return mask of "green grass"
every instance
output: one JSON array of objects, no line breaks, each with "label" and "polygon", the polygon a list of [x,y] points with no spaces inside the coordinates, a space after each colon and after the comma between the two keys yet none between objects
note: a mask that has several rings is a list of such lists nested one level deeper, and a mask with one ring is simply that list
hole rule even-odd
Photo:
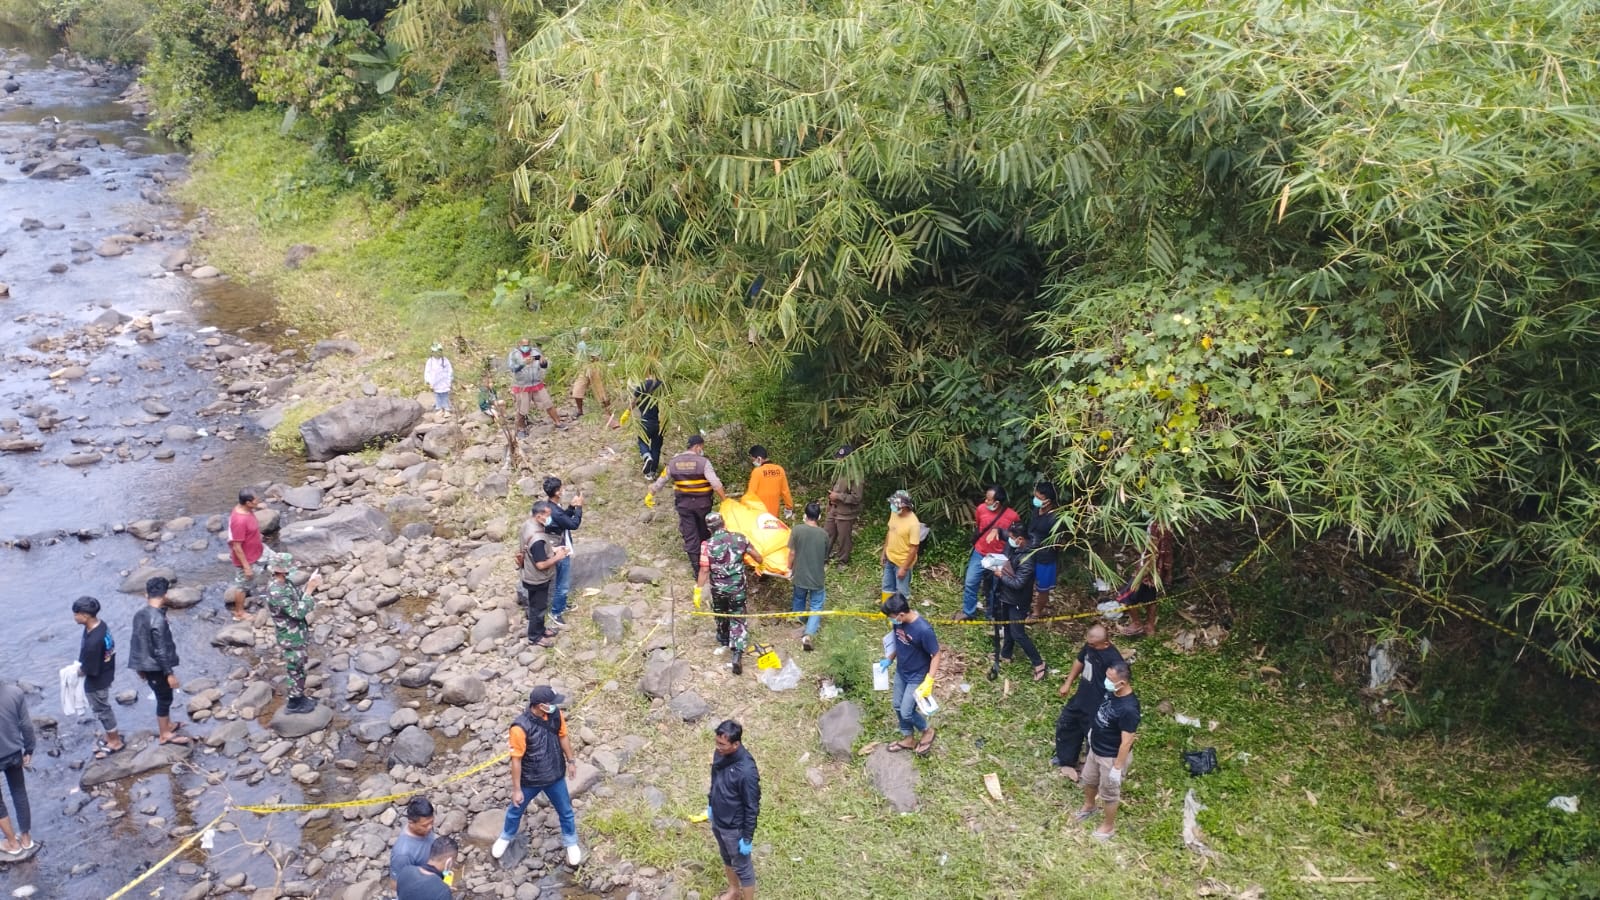
[{"label": "green grass", "polygon": [[[1594,773],[1559,750],[1468,733],[1398,737],[1377,732],[1358,703],[1324,683],[1308,684],[1267,671],[1273,654],[1239,639],[1215,651],[1185,655],[1154,642],[1136,643],[1135,684],[1145,711],[1116,840],[1103,847],[1069,819],[1082,794],[1049,769],[1059,685],[1081,631],[1035,628],[1035,639],[1057,674],[1035,685],[1021,657],[1006,670],[1012,691],[984,678],[991,650],[985,629],[942,626],[939,635],[952,656],[942,680],[938,751],[916,764],[922,807],[915,815],[894,815],[872,787],[861,757],[842,764],[825,759],[816,740],[815,721],[827,705],[816,698],[814,677],[837,665],[865,666],[886,623],[881,621],[833,619],[824,625],[817,654],[794,653],[809,676],[801,690],[774,695],[748,677],[707,691],[717,714],[739,717],[763,773],[764,809],[757,840],[762,893],[787,898],[874,896],[1054,898],[1093,892],[1142,897],[1191,897],[1203,886],[1237,892],[1259,885],[1268,896],[1523,897],[1525,877],[1565,858],[1592,857],[1600,845],[1600,819],[1588,805],[1575,817],[1544,807],[1554,794],[1593,795]],[[668,796],[665,808],[654,813],[626,796],[597,804],[585,820],[621,857],[676,872],[705,897],[719,890],[721,874],[706,827],[685,821],[703,807],[710,733],[686,736],[667,726],[645,754],[671,774],[651,782]],[[857,564],[829,581],[830,608],[869,609],[876,594],[875,544],[863,539]],[[1205,861],[1181,844],[1182,801],[1189,788],[1207,808],[1198,818],[1216,858]],[[913,587],[930,615],[949,615],[959,607],[959,583],[922,577]],[[857,689],[849,694],[864,704],[867,728],[861,742],[895,737],[886,696]],[[679,646],[700,665],[709,664],[709,624],[679,620]],[[1179,764],[1181,751],[1214,745],[1223,764],[1217,774],[1191,779]],[[797,652],[791,623],[757,623],[754,636]],[[1299,880],[1314,868],[1327,876],[1372,876],[1376,885],[1317,885]],[[768,612],[787,609],[786,583],[759,590],[756,604]],[[1183,726],[1156,708],[1165,699],[1178,711],[1218,724],[1214,731]],[[616,714],[639,718],[643,703],[632,696],[605,698]],[[981,783],[984,772],[998,773],[1006,800],[991,802]],[[805,780],[808,766],[821,769],[826,786],[814,791]],[[673,546],[670,526],[658,526],[662,548]]]}]

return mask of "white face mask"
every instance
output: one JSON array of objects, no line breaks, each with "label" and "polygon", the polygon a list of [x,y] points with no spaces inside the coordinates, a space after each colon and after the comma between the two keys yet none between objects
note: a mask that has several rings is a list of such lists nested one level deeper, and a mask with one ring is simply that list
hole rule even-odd
[{"label": "white face mask", "polygon": [[1023,540],[1016,538],[1008,538],[1009,545],[1013,548],[1020,548],[1023,544]]}]

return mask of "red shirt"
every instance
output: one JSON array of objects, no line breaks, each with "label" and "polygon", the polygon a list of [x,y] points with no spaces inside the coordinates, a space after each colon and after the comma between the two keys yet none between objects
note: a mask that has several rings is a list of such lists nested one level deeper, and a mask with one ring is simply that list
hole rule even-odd
[{"label": "red shirt", "polygon": [[[974,545],[974,549],[981,554],[996,554],[1005,552],[1008,527],[1019,520],[1018,514],[1010,508],[1004,508],[997,512],[989,510],[985,504],[979,504],[975,510],[975,525],[982,531]],[[992,541],[989,537],[990,530],[998,528],[998,532]]]},{"label": "red shirt", "polygon": [[[246,560],[252,567],[261,559],[264,549],[259,524],[253,512],[241,511],[236,508],[230,515],[228,530],[228,539],[230,543],[240,543]],[[236,567],[238,562],[234,560]]]}]

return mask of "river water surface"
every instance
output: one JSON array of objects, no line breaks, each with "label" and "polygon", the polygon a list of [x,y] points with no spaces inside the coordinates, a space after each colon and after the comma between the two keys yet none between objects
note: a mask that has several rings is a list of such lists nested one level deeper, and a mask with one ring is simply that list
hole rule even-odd
[{"label": "river water surface", "polygon": [[[30,862],[0,867],[0,897],[31,886],[35,897],[104,897],[166,854],[175,842],[170,832],[211,820],[229,794],[236,801],[299,796],[293,784],[214,787],[198,767],[183,766],[123,781],[86,799],[76,787],[99,731],[93,718],[64,718],[56,688],[57,669],[75,660],[81,631],[72,621],[69,605],[79,595],[97,596],[111,631],[125,652],[129,623],[143,597],[117,591],[126,573],[141,565],[172,565],[181,583],[205,589],[200,606],[171,613],[186,688],[175,700],[174,717],[180,721],[188,690],[240,675],[241,662],[212,648],[207,640],[224,619],[219,596],[230,574],[224,539],[204,528],[207,517],[228,512],[241,485],[301,480],[296,463],[271,455],[247,415],[201,415],[224,394],[214,373],[191,368],[184,360],[204,356],[219,327],[250,341],[273,341],[272,310],[261,295],[164,271],[160,260],[187,241],[187,224],[161,188],[185,173],[186,159],[149,133],[118,100],[127,76],[92,77],[0,26],[0,69],[11,71],[22,89],[0,97],[0,281],[10,285],[10,297],[0,299],[0,437],[38,438],[44,446],[35,452],[0,453],[0,677],[36,687],[28,699],[34,717],[60,723],[42,732],[29,777],[34,836],[45,848]],[[257,885],[274,883],[271,859],[230,832],[217,836],[213,853],[194,852],[140,886],[134,896],[178,897],[208,873],[214,882],[241,872]],[[35,180],[20,174],[18,147],[44,134],[92,136],[100,145],[71,150],[90,173],[62,180]],[[112,331],[104,346],[76,346],[71,338],[107,310],[152,318],[159,340],[139,342],[132,333]],[[137,705],[116,707],[124,734],[135,749],[153,738],[153,700],[133,673],[122,670],[112,693],[140,690]],[[120,532],[123,522],[194,518],[195,524],[154,546]],[[249,837],[293,847],[300,837],[293,816],[245,828]],[[109,259],[94,251],[109,236],[144,229],[158,236]],[[169,425],[205,431],[198,440],[177,445],[160,440]],[[104,460],[80,468],[61,464],[64,456],[98,450]],[[69,362],[87,370],[75,381],[51,381],[50,372]],[[48,431],[38,428],[41,409],[61,422]],[[152,399],[172,412],[154,416],[143,408]]]}]

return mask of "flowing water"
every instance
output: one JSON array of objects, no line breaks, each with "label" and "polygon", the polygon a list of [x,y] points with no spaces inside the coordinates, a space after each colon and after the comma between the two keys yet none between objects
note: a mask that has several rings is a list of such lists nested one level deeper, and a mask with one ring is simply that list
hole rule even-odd
[{"label": "flowing water", "polygon": [[[187,160],[168,144],[150,136],[118,99],[127,76],[91,78],[20,32],[0,28],[1,69],[11,71],[22,89],[0,97],[0,280],[11,287],[0,307],[0,436],[42,439],[37,452],[0,453],[0,611],[7,625],[0,640],[0,678],[37,687],[28,697],[33,716],[60,722],[42,733],[29,777],[34,837],[46,846],[33,861],[0,867],[0,897],[31,884],[35,897],[104,897],[172,849],[171,828],[208,822],[230,794],[237,802],[300,794],[293,783],[210,787],[203,773],[184,766],[123,781],[85,805],[76,783],[100,730],[93,719],[61,716],[56,671],[75,659],[81,630],[72,621],[69,604],[81,594],[99,598],[104,619],[125,651],[129,621],[143,597],[117,592],[125,573],[143,564],[173,565],[181,583],[204,586],[204,601],[193,609],[171,612],[186,688],[220,682],[242,665],[207,642],[223,618],[219,597],[231,573],[223,538],[204,529],[207,517],[228,512],[241,485],[301,481],[297,463],[267,453],[262,434],[243,417],[200,415],[222,392],[215,376],[183,362],[208,352],[204,342],[216,328],[255,341],[273,340],[271,298],[221,282],[203,283],[162,270],[161,258],[188,240],[181,211],[162,196],[161,185],[183,176]],[[241,871],[255,884],[273,884],[272,861],[225,832],[208,855],[197,850],[144,884],[134,896],[180,896],[205,870],[216,880]],[[18,145],[49,133],[93,136],[100,145],[71,150],[90,173],[60,181],[31,179],[20,174]],[[70,337],[107,310],[151,318],[161,339],[143,343],[116,333],[101,347],[74,347]],[[165,519],[193,516],[196,525],[152,550],[117,527],[140,518]],[[149,691],[140,689],[137,705],[116,707],[123,733],[135,747],[151,739],[155,722]],[[161,236],[110,259],[93,252],[107,236],[143,228]],[[300,839],[294,816],[253,824],[249,835],[293,847]],[[173,424],[208,432],[162,461],[158,439]],[[77,469],[60,459],[91,447],[104,451],[105,460]],[[66,361],[86,368],[85,378],[52,383],[49,372]],[[113,693],[144,687],[131,672],[119,671]],[[52,407],[62,424],[42,432],[33,416]],[[141,406],[152,399],[171,409],[169,416],[150,415]],[[188,696],[181,691],[175,703],[178,719]]]}]

